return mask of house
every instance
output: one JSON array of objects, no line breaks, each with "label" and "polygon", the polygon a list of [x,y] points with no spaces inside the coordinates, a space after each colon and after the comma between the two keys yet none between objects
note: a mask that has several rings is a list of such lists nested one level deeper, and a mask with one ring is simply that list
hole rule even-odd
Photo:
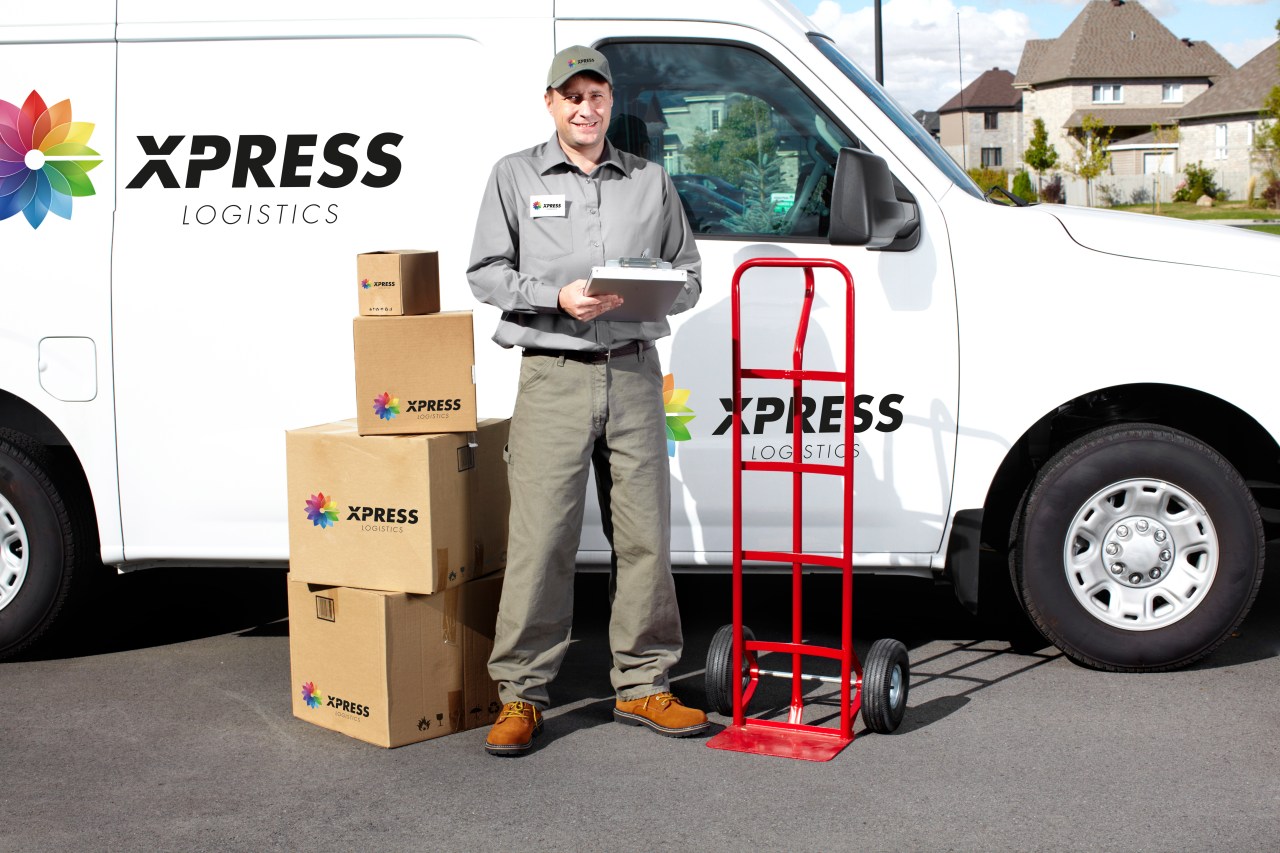
[{"label": "house", "polygon": [[940,137],[940,118],[938,112],[919,109],[914,112],[913,116],[929,133],[936,142]]},{"label": "house", "polygon": [[1215,183],[1228,191],[1233,199],[1245,198],[1250,177],[1260,176],[1267,166],[1252,155],[1254,136],[1262,119],[1260,113],[1272,88],[1280,85],[1280,41],[1264,49],[1238,69],[1178,111],[1177,120],[1181,132],[1180,157],[1183,164],[1199,162],[1215,171]]},{"label": "house", "polygon": [[939,108],[939,141],[948,154],[965,168],[981,167],[1010,170],[1021,168],[1021,157],[1025,147],[1022,117],[1023,104],[1022,93],[1013,87],[1014,75],[1007,70],[993,68],[986,71]]},{"label": "house", "polygon": [[[1206,42],[1176,37],[1136,0],[1090,0],[1059,38],[1027,41],[1013,85],[1023,96],[1023,134],[1028,140],[1034,118],[1043,119],[1063,166],[1072,162],[1074,149],[1067,136],[1079,132],[1087,115],[1095,116],[1111,129],[1112,176],[1148,176],[1160,172],[1171,174],[1180,168],[1177,143],[1169,131],[1153,132],[1154,126],[1172,126],[1182,108],[1209,90],[1211,85],[1235,72],[1233,66]],[[1150,185],[1140,177],[1132,185]]]}]

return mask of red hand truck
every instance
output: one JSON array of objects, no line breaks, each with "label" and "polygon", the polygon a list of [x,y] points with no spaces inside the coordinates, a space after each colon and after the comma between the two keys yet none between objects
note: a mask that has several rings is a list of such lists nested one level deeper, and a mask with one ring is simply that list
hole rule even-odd
[{"label": "red hand truck", "polygon": [[[865,674],[852,643],[852,568],[854,401],[854,283],[847,268],[832,259],[754,258],[740,264],[732,280],[733,462],[733,622],[718,629],[709,649],[705,676],[708,702],[715,711],[733,716],[733,723],[708,741],[708,747],[818,761],[830,760],[854,739],[853,718],[861,711],[867,730],[887,734],[897,729],[905,712],[909,688],[909,659],[905,645],[893,639],[878,639],[868,653]],[[741,281],[745,272],[755,267],[804,269],[804,296],[795,340],[792,369],[743,369],[741,355]],[[747,461],[742,458],[742,380],[791,380],[793,453],[789,461]],[[792,550],[787,552],[743,549],[743,475],[744,470],[792,474]],[[792,634],[790,642],[759,641],[743,623],[743,561],[790,564],[792,577]],[[845,280],[845,326],[848,331],[844,371],[804,370],[804,350],[814,295],[814,268],[836,269]],[[844,458],[838,465],[802,462],[804,381],[841,382],[845,393]],[[802,628],[802,569],[805,564],[838,568],[842,574],[842,644],[839,649],[804,643]],[[842,553],[839,557],[803,553],[803,479],[805,475],[832,476],[842,479],[843,509]],[[745,710],[762,676],[791,678],[791,700],[787,721],[748,719]],[[804,702],[802,683],[808,679],[840,685],[839,727],[803,724]],[[800,662],[805,655],[839,660],[841,676],[804,675]],[[790,672],[761,669],[757,655],[768,652],[791,657]]]}]

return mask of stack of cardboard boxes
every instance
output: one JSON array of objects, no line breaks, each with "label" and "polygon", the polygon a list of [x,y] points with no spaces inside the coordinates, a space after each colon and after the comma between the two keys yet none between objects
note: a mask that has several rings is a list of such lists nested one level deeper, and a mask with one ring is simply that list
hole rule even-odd
[{"label": "stack of cardboard boxes", "polygon": [[354,321],[357,419],[287,432],[290,559],[289,604],[294,716],[382,746],[398,746],[492,723],[500,709],[496,687],[487,673],[506,551],[508,498],[503,454],[509,420],[477,420],[471,312],[439,312],[438,258],[435,252],[380,252],[357,256],[361,314]]}]

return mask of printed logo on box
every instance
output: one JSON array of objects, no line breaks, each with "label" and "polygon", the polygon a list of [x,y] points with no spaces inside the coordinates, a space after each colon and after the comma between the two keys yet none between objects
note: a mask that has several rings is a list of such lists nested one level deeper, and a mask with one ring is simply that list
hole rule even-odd
[{"label": "printed logo on box", "polygon": [[318,708],[324,703],[324,697],[317,689],[314,682],[305,682],[302,686],[301,693],[304,704],[313,709]]},{"label": "printed logo on box", "polygon": [[33,229],[38,228],[50,212],[68,221],[72,214],[72,198],[95,196],[95,188],[86,173],[101,164],[101,155],[87,145],[95,124],[73,121],[70,99],[47,106],[37,91],[32,90],[21,107],[0,99],[0,221],[21,212]]},{"label": "printed logo on box", "polygon": [[389,392],[385,392],[374,398],[374,413],[379,419],[386,420],[391,420],[401,413],[400,403],[399,399],[391,396]]},{"label": "printed logo on box", "polygon": [[360,282],[360,287],[366,291],[375,287],[393,287],[397,286],[397,281],[385,281],[371,280],[367,278],[363,278]]},{"label": "printed logo on box", "polygon": [[306,503],[306,511],[308,519],[312,522],[313,526],[317,526],[323,529],[334,525],[338,519],[338,513],[337,504],[331,496],[325,496],[322,491],[310,496]]},{"label": "printed logo on box", "polygon": [[676,389],[673,374],[666,374],[663,381],[663,396],[668,455],[674,458],[676,450],[676,442],[691,440],[691,435],[686,425],[697,416],[686,405],[690,395],[690,389]]},{"label": "printed logo on box", "polygon": [[314,683],[309,681],[302,685],[302,697],[305,704],[312,709],[316,709],[322,706],[335,709],[339,716],[369,717],[371,708],[367,705],[355,703],[335,696],[331,694],[326,697],[319,692]]}]

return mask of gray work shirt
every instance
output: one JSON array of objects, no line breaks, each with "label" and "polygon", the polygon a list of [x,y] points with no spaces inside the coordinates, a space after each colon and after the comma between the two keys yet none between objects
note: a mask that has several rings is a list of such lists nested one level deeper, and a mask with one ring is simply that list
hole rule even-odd
[{"label": "gray work shirt", "polygon": [[[609,322],[607,313],[593,321],[579,321],[559,310],[559,289],[575,280],[588,278],[592,266],[604,266],[607,259],[641,256],[647,248],[650,257],[660,258],[688,272],[688,281],[669,313],[678,313],[694,306],[700,294],[701,259],[673,182],[659,165],[606,144],[603,160],[589,176],[569,161],[554,133],[549,141],[501,159],[494,167],[482,198],[467,276],[475,297],[504,311],[493,339],[502,346],[560,350],[605,351],[633,341],[652,341],[671,334],[668,322]],[[565,216],[534,216],[536,199],[540,210],[546,209],[546,196],[563,196]]]}]

